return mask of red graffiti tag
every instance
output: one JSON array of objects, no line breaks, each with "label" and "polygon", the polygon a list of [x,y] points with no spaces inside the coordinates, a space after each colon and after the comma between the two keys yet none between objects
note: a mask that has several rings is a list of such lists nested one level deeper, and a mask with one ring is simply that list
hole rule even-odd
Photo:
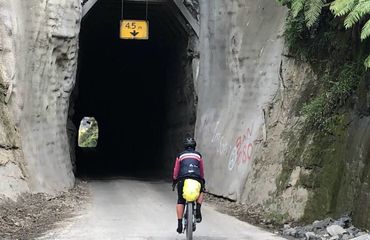
[{"label": "red graffiti tag", "polygon": [[249,127],[246,132],[246,135],[239,136],[236,141],[236,161],[238,165],[242,163],[246,163],[247,161],[251,160],[252,156],[253,145],[250,138],[252,134],[252,132]]}]

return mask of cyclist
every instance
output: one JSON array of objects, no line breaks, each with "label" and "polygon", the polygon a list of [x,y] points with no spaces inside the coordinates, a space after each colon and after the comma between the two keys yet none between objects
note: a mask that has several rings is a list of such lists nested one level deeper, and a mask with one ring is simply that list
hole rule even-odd
[{"label": "cyclist", "polygon": [[176,208],[178,223],[178,227],[176,231],[181,234],[183,229],[182,223],[182,219],[184,211],[184,207],[186,202],[182,195],[183,194],[184,178],[190,178],[199,181],[202,185],[200,194],[197,200],[196,213],[196,222],[200,223],[202,220],[201,210],[201,206],[203,199],[203,193],[205,180],[204,179],[204,168],[202,156],[199,152],[195,151],[196,145],[196,141],[191,137],[186,137],[183,143],[185,150],[178,155],[176,159],[174,168],[173,173],[173,184],[177,183],[178,199]]}]

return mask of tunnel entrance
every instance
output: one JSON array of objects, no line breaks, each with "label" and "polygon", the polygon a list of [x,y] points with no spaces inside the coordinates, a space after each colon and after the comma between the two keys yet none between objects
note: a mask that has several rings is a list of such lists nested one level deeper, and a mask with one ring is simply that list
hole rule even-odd
[{"label": "tunnel entrance", "polygon": [[[148,18],[150,26],[149,33],[149,40],[143,41],[119,39],[119,29],[121,14],[121,0],[102,0],[97,2],[84,18],[81,25],[78,72],[74,91],[71,98],[69,119],[78,127],[82,118],[86,116],[94,116],[99,125],[99,140],[96,148],[82,148],[78,146],[76,138],[71,140],[72,158],[75,162],[75,174],[80,177],[107,177],[128,175],[136,177],[157,176],[169,176],[176,153],[181,150],[181,142],[185,134],[194,132],[194,128],[196,116],[196,96],[194,90],[192,71],[192,57],[188,52],[194,52],[195,37],[171,1],[149,1]],[[124,14],[126,19],[145,19],[145,1],[124,1]]]}]

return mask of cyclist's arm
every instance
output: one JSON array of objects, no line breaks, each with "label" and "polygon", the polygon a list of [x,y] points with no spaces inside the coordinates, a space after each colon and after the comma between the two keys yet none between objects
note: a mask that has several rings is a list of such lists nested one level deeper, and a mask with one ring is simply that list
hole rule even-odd
[{"label": "cyclist's arm", "polygon": [[178,177],[178,176],[180,169],[180,161],[178,157],[176,159],[174,168],[173,173],[173,180],[175,181]]},{"label": "cyclist's arm", "polygon": [[204,163],[202,157],[200,160],[200,174],[202,179],[204,179]]}]

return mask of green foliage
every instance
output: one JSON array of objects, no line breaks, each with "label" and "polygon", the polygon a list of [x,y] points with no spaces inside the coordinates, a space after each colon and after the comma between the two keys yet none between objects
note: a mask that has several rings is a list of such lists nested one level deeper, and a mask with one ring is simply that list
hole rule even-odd
[{"label": "green foliage", "polygon": [[334,1],[331,5],[330,8],[334,13],[337,16],[343,16],[348,14],[355,6],[357,1],[359,0],[336,0],[338,1]]},{"label": "green foliage", "polygon": [[365,66],[368,66],[366,67],[370,66],[370,56],[368,56],[365,61]]},{"label": "green foliage", "polygon": [[307,27],[311,27],[316,22],[319,17],[321,12],[324,5],[324,0],[278,0],[278,2],[289,7],[291,10],[293,16],[296,17],[301,13],[299,12],[304,12],[305,19]]},{"label": "green foliage", "polygon": [[361,39],[362,41],[369,37],[370,35],[370,20],[368,20],[362,29],[361,34]]},{"label": "green foliage", "polygon": [[307,0],[305,4],[305,13],[304,11],[307,26],[310,27],[312,27],[319,17],[322,10],[324,4],[322,0]]},{"label": "green foliage", "polygon": [[80,132],[79,139],[78,138],[79,146],[82,147],[95,147],[97,146],[98,138],[98,125],[96,120],[92,120],[91,122],[91,126],[85,131]]},{"label": "green foliage", "polygon": [[[347,29],[353,26],[361,20],[366,15],[370,13],[370,1],[368,0],[359,0],[361,1],[356,1],[356,2],[350,10],[346,18],[345,19],[344,24]],[[339,16],[336,11],[331,8],[331,9],[335,15],[335,16]]]},{"label": "green foliage", "polygon": [[304,14],[306,25],[308,27],[312,27],[314,24],[318,19],[327,0],[278,0],[279,3],[283,5],[288,6],[290,9],[293,16],[293,17],[297,17],[301,12]]},{"label": "green foliage", "polygon": [[299,13],[303,10],[304,6],[305,0],[295,0],[294,2],[293,0],[291,7],[292,15],[295,17],[297,17]]},{"label": "green foliage", "polygon": [[303,14],[300,14],[296,17],[294,17],[292,13],[288,15],[285,32],[284,33],[285,43],[289,49],[291,54],[292,54],[299,58],[302,57],[306,58],[309,54],[308,55],[309,48],[302,46],[304,45],[303,40],[309,38],[309,34],[308,30],[305,25],[305,21],[304,16]]},{"label": "green foliage", "polygon": [[[279,0],[280,3],[287,6],[291,9],[291,13],[294,18],[298,18],[301,13],[303,13],[305,17],[306,26],[310,28],[317,22],[320,17],[320,14],[322,14],[322,9],[330,4],[330,9],[333,14],[337,17],[341,17],[345,16],[344,25],[346,29],[350,28],[357,24],[363,25],[360,37],[362,41],[369,38],[370,34],[370,24],[369,20],[370,8],[370,0],[333,0],[335,1],[326,0]],[[370,62],[369,57],[364,63],[365,67],[368,68],[370,67]],[[330,3],[325,3],[327,1]]]},{"label": "green foliage", "polygon": [[324,91],[303,106],[302,112],[306,117],[306,123],[311,126],[318,129],[331,134],[336,125],[342,120],[341,115],[337,113],[338,109],[345,104],[348,99],[356,89],[360,81],[364,77],[365,71],[357,64],[352,64],[346,63],[338,72],[334,69],[321,78],[324,84]]},{"label": "green foliage", "polygon": [[[353,27],[355,24],[363,22],[367,17],[370,13],[370,0],[336,0],[331,4],[330,9],[334,15],[338,17],[347,15],[344,21],[344,25],[346,29]],[[367,39],[370,35],[370,20],[367,20],[362,28],[361,35],[361,41]],[[370,67],[370,63],[367,59],[364,63],[365,67],[368,68]]]}]

